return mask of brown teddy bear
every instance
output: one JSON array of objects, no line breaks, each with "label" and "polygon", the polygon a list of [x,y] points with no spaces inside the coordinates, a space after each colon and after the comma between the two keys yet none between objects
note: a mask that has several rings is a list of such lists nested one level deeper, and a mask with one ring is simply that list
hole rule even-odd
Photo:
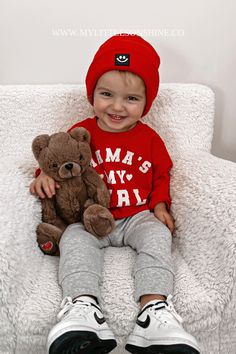
[{"label": "brown teddy bear", "polygon": [[114,218],[108,209],[110,201],[110,195],[104,182],[91,165],[90,133],[84,128],[81,127],[73,129],[70,133],[61,132],[50,135],[39,135],[33,140],[32,149],[34,155],[42,171],[60,184],[60,187],[52,198],[41,199],[42,205],[42,223],[37,226],[37,241],[42,251],[46,254],[55,255],[59,255],[59,243],[62,233],[69,224],[82,221],[86,230],[98,238],[108,235],[114,229]]}]

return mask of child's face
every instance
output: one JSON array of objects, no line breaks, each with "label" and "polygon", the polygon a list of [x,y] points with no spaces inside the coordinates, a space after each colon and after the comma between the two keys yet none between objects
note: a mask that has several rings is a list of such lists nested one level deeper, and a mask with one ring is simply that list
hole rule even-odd
[{"label": "child's face", "polygon": [[143,80],[139,77],[129,72],[122,72],[114,70],[107,72],[100,77],[94,91],[94,100],[93,102],[94,112],[98,119],[98,125],[103,130],[111,132],[121,132],[126,131],[134,127],[139,119],[141,118],[146,103],[145,86]]}]

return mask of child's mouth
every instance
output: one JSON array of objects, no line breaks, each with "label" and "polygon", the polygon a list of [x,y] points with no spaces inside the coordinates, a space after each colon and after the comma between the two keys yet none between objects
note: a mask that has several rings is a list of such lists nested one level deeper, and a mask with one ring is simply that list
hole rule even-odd
[{"label": "child's mouth", "polygon": [[111,119],[116,121],[120,121],[126,118],[126,116],[122,116],[113,114],[108,114]]}]

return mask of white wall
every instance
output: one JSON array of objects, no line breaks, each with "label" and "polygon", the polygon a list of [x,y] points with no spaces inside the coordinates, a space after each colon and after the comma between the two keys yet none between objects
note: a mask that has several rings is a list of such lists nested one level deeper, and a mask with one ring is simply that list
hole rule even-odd
[{"label": "white wall", "polygon": [[142,36],[153,44],[161,56],[161,82],[195,82],[208,85],[216,92],[216,116],[215,133],[213,143],[213,153],[224,158],[236,161],[236,124],[235,120],[236,102],[236,48],[236,34],[234,22],[236,11],[236,3],[232,0],[142,0],[101,0],[97,1],[61,0],[0,0],[0,84],[71,83],[83,83],[87,68],[98,45],[115,32],[126,31],[139,31]]}]

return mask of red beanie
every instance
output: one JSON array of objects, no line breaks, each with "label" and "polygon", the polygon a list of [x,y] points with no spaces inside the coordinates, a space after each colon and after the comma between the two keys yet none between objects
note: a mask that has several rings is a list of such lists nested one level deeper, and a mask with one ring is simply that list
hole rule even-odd
[{"label": "red beanie", "polygon": [[93,95],[96,84],[99,78],[105,73],[112,70],[119,70],[132,72],[142,78],[146,87],[146,105],[142,116],[147,114],[157,94],[159,85],[159,76],[158,69],[160,64],[160,60],[159,56],[151,44],[150,44],[141,37],[137,35],[121,34],[117,34],[106,41],[100,46],[92,61],[87,73],[86,80],[87,96],[90,103],[93,104]]}]

